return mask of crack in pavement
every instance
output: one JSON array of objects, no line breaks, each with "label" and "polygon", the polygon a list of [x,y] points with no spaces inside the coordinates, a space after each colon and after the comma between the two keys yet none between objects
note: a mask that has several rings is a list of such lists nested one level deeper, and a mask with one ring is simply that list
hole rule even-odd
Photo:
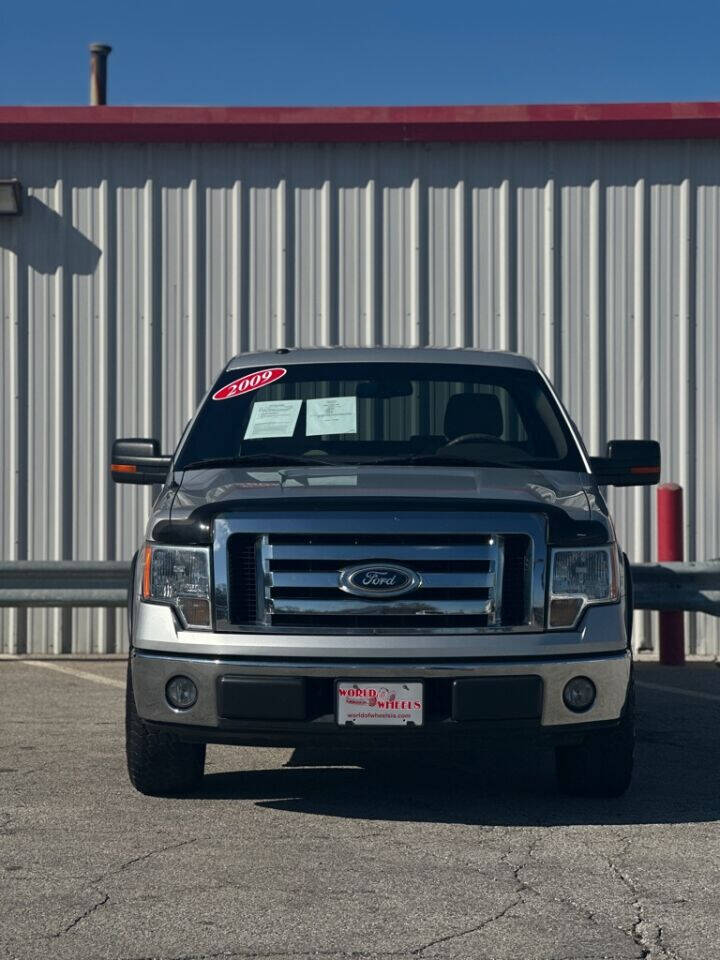
[{"label": "crack in pavement", "polygon": [[[420,946],[408,950],[367,953],[363,952],[339,953],[335,950],[330,956],[356,957],[379,956],[420,956],[426,951],[437,945],[450,942],[480,931],[503,918],[512,910],[525,902],[523,896],[518,896],[509,903],[489,917],[470,927],[438,937]],[[531,888],[518,878],[517,874],[527,865],[526,861],[513,871],[518,887],[516,893],[521,894],[523,890]],[[539,842],[539,838],[531,842],[526,855],[527,860],[531,857],[535,848]],[[504,857],[510,856],[508,852]]]},{"label": "crack in pavement", "polygon": [[[521,894],[527,891],[540,899],[549,900],[556,903],[574,908],[586,919],[597,926],[602,924],[593,912],[570,898],[549,895],[528,883],[520,875],[529,865],[529,861],[533,858],[534,853],[542,838],[537,838],[530,843],[526,852],[524,862],[514,868],[512,872],[517,886],[517,892]],[[510,850],[501,857],[501,862],[509,863]],[[527,901],[523,897],[523,903]]]},{"label": "crack in pavement", "polygon": [[[630,938],[640,948],[642,960],[682,960],[681,956],[665,944],[662,926],[651,922],[647,917],[644,903],[639,890],[628,874],[624,871],[609,857],[603,854],[604,859],[613,873],[631,894],[635,918],[629,930],[621,927],[617,929]],[[526,882],[520,875],[527,867],[540,840],[540,837],[529,845],[525,861],[513,869],[513,877],[518,885],[517,892],[521,894],[526,891],[541,898],[548,899],[547,895]],[[604,918],[598,918],[596,914],[569,898],[550,896],[549,899],[555,902],[568,905],[579,911],[585,919],[597,926],[602,925]],[[627,849],[632,842],[631,838],[624,836],[621,840]],[[501,862],[507,863],[510,855],[509,851],[501,857]],[[522,903],[526,901],[521,897]]]},{"label": "crack in pavement", "polygon": [[[470,927],[435,938],[417,947],[391,951],[340,951],[336,950],[320,951],[289,951],[249,952],[223,951],[212,953],[189,954],[173,957],[149,956],[129,958],[123,960],[214,960],[239,958],[261,958],[318,956],[351,958],[378,957],[417,957],[433,947],[480,931],[503,918],[514,908],[523,902],[523,898],[518,896],[495,913]],[[119,873],[123,868],[146,859],[162,850],[157,850],[133,859],[113,873]],[[527,856],[531,855],[539,840],[535,840],[530,846]],[[520,886],[518,891],[531,888],[518,879]],[[184,844],[175,844],[163,849],[172,849]],[[183,843],[195,842],[196,838]],[[522,864],[517,870],[521,869],[527,864]]]},{"label": "crack in pavement", "polygon": [[154,856],[189,845],[197,842],[199,838],[195,837],[190,839],[181,841],[163,846],[152,850],[122,863],[120,866],[110,870],[100,876],[87,881],[84,887],[93,886],[107,879],[118,875],[136,864],[146,861]]},{"label": "crack in pavement", "polygon": [[[193,838],[151,850],[144,854],[123,862],[120,866],[86,882],[80,887],[80,891],[96,886],[104,880],[118,875],[136,864],[147,860],[153,856],[194,843],[199,838]],[[71,922],[62,929],[50,934],[50,939],[58,938],[66,934],[76,927],[81,921],[85,920],[110,901],[110,895],[103,891],[102,898],[88,909],[74,918]]]},{"label": "crack in pavement", "polygon": [[[681,960],[680,955],[666,945],[664,941],[664,934],[662,926],[649,920],[647,916],[646,909],[641,893],[632,878],[606,854],[602,854],[611,871],[630,894],[632,898],[631,904],[635,914],[634,918],[629,929],[620,928],[640,948],[642,960]],[[626,847],[630,844],[628,840]]]},{"label": "crack in pavement", "polygon": [[[272,951],[227,951],[174,955],[154,954],[137,957],[117,957],[112,960],[273,960],[273,958],[344,958],[344,960],[369,960],[380,957],[390,957],[400,960],[405,957],[410,958],[414,955],[412,951],[405,950],[391,951],[345,951],[339,950],[289,951],[276,950]],[[614,954],[574,954],[561,957],[554,953],[546,957],[527,958],[527,960],[617,960]],[[473,960],[497,960],[496,955],[476,954]]]},{"label": "crack in pavement", "polygon": [[311,951],[304,950],[292,951],[275,950],[265,951],[234,951],[173,955],[150,954],[139,957],[119,957],[114,960],[272,960],[272,958],[335,957],[351,958],[349,960],[362,960],[362,958],[383,957],[410,957],[412,953],[407,950],[397,951],[370,951],[315,950]]},{"label": "crack in pavement", "polygon": [[[419,956],[427,950],[436,945],[454,940],[480,931],[503,918],[506,915],[515,907],[519,905],[523,902],[521,897],[518,897],[490,917],[477,924],[472,927],[434,939],[420,947],[409,950],[410,956]],[[403,951],[403,953],[408,953],[408,951]]]},{"label": "crack in pavement", "polygon": [[76,927],[82,920],[86,919],[108,903],[110,899],[109,894],[104,893],[102,898],[85,911],[74,918],[64,929],[52,934],[52,938],[58,938],[68,933]]},{"label": "crack in pavement", "polygon": [[[516,893],[520,895],[489,917],[471,927],[436,938],[421,946],[412,949],[383,954],[388,956],[409,954],[411,956],[419,956],[432,947],[458,939],[480,931],[503,918],[516,907],[522,905],[525,901],[521,895],[524,890],[530,890],[539,896],[540,894],[521,880],[518,875],[528,862],[541,839],[537,838],[530,843],[526,855],[526,860],[512,872],[518,886]],[[506,858],[510,855],[509,850],[501,859],[507,862]],[[369,954],[360,954],[361,957]]]}]

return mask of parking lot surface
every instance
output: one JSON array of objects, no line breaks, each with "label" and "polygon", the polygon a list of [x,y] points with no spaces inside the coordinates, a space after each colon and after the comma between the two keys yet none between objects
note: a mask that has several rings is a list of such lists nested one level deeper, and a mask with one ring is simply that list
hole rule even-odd
[{"label": "parking lot surface", "polygon": [[122,721],[125,664],[118,662],[44,664],[0,661],[0,958],[170,960],[213,958],[461,958],[509,960],[588,960],[637,958],[720,959],[720,670],[714,666],[670,668],[641,664],[638,669],[639,728],[636,775],[631,792],[617,801],[570,800],[556,794],[551,752],[519,745],[509,749],[479,746],[475,753],[449,757],[387,757],[367,765],[362,757],[273,749],[210,747],[203,791],[188,799],[148,799],[133,791],[125,774]]}]

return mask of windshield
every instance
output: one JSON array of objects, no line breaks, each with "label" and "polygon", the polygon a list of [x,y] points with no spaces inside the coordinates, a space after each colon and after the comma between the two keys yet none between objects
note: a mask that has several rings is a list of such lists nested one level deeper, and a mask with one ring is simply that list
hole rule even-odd
[{"label": "windshield", "polygon": [[580,471],[584,468],[576,443],[543,379],[533,370],[451,363],[320,363],[230,370],[221,375],[200,411],[176,458],[175,470],[232,463],[322,464],[415,463],[541,468]]}]

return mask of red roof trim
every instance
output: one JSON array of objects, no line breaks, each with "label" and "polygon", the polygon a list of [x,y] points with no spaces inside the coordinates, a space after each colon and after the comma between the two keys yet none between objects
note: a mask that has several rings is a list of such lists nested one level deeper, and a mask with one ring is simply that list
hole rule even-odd
[{"label": "red roof trim", "polygon": [[566,140],[720,138],[720,102],[663,103],[497,106],[390,107],[0,107],[0,141],[44,142],[51,141],[82,142],[382,142]]}]

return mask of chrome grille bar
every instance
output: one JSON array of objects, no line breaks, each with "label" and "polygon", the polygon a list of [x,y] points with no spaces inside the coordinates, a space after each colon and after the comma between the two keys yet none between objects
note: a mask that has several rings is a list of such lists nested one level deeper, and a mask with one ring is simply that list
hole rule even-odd
[{"label": "chrome grille bar", "polygon": [[[432,572],[423,572],[423,590],[442,589],[472,590],[480,588],[490,588],[494,586],[496,575],[492,572]],[[338,588],[338,570],[297,571],[272,571],[268,573],[270,588]]]},{"label": "chrome grille bar", "polygon": [[470,600],[447,600],[437,601],[400,598],[374,602],[351,597],[340,599],[269,599],[271,613],[314,615],[319,617],[341,614],[354,617],[387,616],[412,614],[429,618],[445,615],[460,615],[478,617],[492,615],[494,608],[494,600],[488,599],[474,602]]},{"label": "chrome grille bar", "polygon": [[455,545],[449,543],[420,545],[386,544],[352,544],[352,536],[348,534],[348,544],[342,545],[316,543],[298,544],[286,544],[270,542],[268,555],[271,560],[281,560],[302,561],[309,560],[336,561],[340,563],[363,560],[375,561],[388,560],[415,562],[428,561],[444,561],[453,562],[458,560],[479,561],[495,560],[497,556],[497,544],[470,546],[461,544]]}]

